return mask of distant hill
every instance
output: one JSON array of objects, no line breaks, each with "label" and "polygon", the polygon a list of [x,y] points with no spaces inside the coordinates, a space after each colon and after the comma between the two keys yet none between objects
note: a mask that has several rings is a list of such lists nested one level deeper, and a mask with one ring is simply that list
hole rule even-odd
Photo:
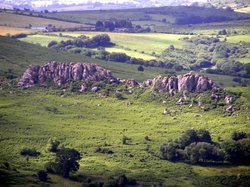
[{"label": "distant hill", "polygon": [[78,0],[74,1],[70,0],[48,0],[44,1],[36,0],[31,1],[27,0],[18,0],[20,1],[12,0],[0,0],[0,8],[13,8],[39,10],[39,11],[43,10],[56,11],[62,11],[85,10],[93,10],[116,9],[123,9],[140,8],[151,7],[174,6],[208,6],[223,7],[230,6],[234,8],[244,7],[250,5],[250,0],[170,0],[166,1],[158,0],[118,0],[120,1],[114,0],[91,0],[85,1]]}]

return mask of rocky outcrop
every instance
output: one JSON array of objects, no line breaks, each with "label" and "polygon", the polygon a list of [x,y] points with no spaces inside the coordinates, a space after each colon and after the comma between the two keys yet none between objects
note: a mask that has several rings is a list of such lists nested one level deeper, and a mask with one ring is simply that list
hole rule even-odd
[{"label": "rocky outcrop", "polygon": [[[89,82],[97,82],[105,80],[109,80],[116,81],[116,78],[112,76],[111,71],[105,69],[100,67],[95,64],[73,63],[67,63],[50,62],[42,66],[36,65],[30,65],[21,78],[18,84],[20,87],[25,88],[31,87],[37,84],[41,85],[41,86],[45,85],[49,82],[53,82],[55,84],[59,86],[63,85],[71,81],[82,81],[86,83]],[[79,89],[83,91],[87,89],[84,83]]]},{"label": "rocky outcrop", "polygon": [[173,94],[177,92],[198,92],[196,93],[204,92],[208,90],[212,90],[217,88],[216,84],[211,80],[204,76],[199,74],[195,74],[191,72],[183,75],[174,76],[162,77],[164,76],[159,76],[151,80],[147,80],[142,83],[140,87],[151,87],[155,89],[159,90],[159,92],[168,92],[171,94]]},{"label": "rocky outcrop", "polygon": [[[23,88],[28,88],[33,86],[37,84],[41,86],[47,85],[50,81],[51,82],[59,86],[64,85],[72,81],[82,81],[82,85],[78,89],[83,92],[88,90],[88,82],[98,82],[102,81],[107,80],[112,84],[123,84],[127,85],[131,87],[150,87],[158,90],[161,92],[167,92],[174,96],[176,92],[188,93],[186,92],[196,92],[198,93],[217,88],[214,82],[203,75],[195,74],[191,72],[183,75],[163,77],[164,76],[159,76],[153,79],[147,80],[140,84],[132,79],[120,79],[112,76],[112,72],[94,64],[76,63],[59,63],[54,61],[45,64],[41,66],[37,65],[30,65],[21,78],[18,85]],[[101,88],[92,88],[92,92],[98,92]]]}]

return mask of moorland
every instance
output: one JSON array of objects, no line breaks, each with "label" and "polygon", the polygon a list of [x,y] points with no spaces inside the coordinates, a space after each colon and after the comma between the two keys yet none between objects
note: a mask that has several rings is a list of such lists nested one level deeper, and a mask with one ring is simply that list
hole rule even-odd
[{"label": "moorland", "polygon": [[[0,181],[3,186],[172,186],[250,186],[249,152],[250,76],[250,55],[249,51],[250,41],[250,15],[246,13],[214,8],[188,7],[163,7],[145,9],[55,12],[35,12],[27,10],[1,10],[0,15],[0,89]],[[147,87],[122,84],[110,84],[107,80],[90,82],[86,92],[78,91],[85,79],[73,80],[62,85],[54,84],[52,80],[47,79],[42,87],[37,80],[31,88],[22,88],[18,83],[29,65],[35,64],[41,66],[52,61],[67,63],[78,63],[95,64],[111,71],[113,76],[122,80],[134,80],[139,83],[159,76],[171,78],[187,73],[205,75],[218,86],[216,94],[210,89],[198,93],[192,89],[187,93],[178,92],[174,94],[160,90],[157,84]],[[69,157],[73,160],[67,173],[61,163],[65,163],[64,157]],[[99,86],[100,90],[92,92],[91,88]],[[180,103],[180,98],[185,98],[187,94],[185,101]]]}]

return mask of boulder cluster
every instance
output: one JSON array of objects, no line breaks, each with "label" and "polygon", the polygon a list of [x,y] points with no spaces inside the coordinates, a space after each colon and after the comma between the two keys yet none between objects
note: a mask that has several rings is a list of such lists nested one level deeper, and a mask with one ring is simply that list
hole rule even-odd
[{"label": "boulder cluster", "polygon": [[[59,86],[64,85],[72,81],[76,81],[93,82],[97,82],[102,81],[107,79],[113,81],[111,80],[116,81],[116,80],[112,75],[111,71],[105,69],[98,66],[94,64],[76,63],[60,63],[52,61],[41,66],[37,65],[30,65],[23,75],[19,81],[18,85],[23,88],[28,88],[38,84],[42,86],[46,85],[48,82],[52,82],[57,85]],[[83,85],[78,89],[83,89],[84,85]]]},{"label": "boulder cluster", "polygon": [[[210,90],[217,89],[216,85],[213,81],[202,75],[196,74],[191,72],[183,75],[162,77],[164,76],[157,76],[156,78],[147,80],[142,83],[138,83],[137,81],[133,80],[121,79],[117,78],[112,75],[111,71],[105,69],[95,64],[77,63],[59,63],[54,61],[45,64],[41,66],[37,65],[30,65],[23,75],[19,81],[18,85],[23,88],[27,88],[32,87],[37,84],[41,86],[44,86],[51,82],[59,86],[65,85],[73,81],[82,81],[82,85],[78,88],[81,92],[88,90],[87,83],[92,82],[100,82],[106,80],[110,83],[119,84],[125,84],[131,87],[150,87],[159,90],[159,92],[167,92],[174,95],[176,92],[180,92],[184,93],[189,92],[194,92],[198,93]],[[100,88],[95,87],[91,90],[96,93]]]},{"label": "boulder cluster", "polygon": [[164,76],[157,76],[156,78],[149,80],[144,81],[141,85],[143,87],[151,87],[155,89],[159,90],[159,92],[169,92],[170,94],[174,94],[177,92],[192,92],[199,93],[204,92],[210,90],[216,89],[217,87],[215,83],[213,81],[202,75],[196,74],[195,74],[191,72],[188,73],[183,75],[163,77]]}]

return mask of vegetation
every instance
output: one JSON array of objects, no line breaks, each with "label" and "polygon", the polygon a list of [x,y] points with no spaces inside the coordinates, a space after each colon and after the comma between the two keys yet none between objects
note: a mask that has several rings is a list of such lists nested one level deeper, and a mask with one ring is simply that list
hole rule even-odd
[{"label": "vegetation", "polygon": [[[249,156],[250,152],[249,127],[250,90],[248,86],[250,82],[249,47],[249,15],[232,11],[229,7],[225,10],[201,7],[161,7],[144,9],[61,12],[32,12],[28,10],[6,10],[0,13],[1,30],[0,34],[8,37],[0,37],[0,153],[0,180],[2,186],[45,186],[49,185],[66,186],[208,186],[250,186],[250,177]],[[17,81],[29,64],[42,64],[53,60],[63,62],[75,62],[94,63],[112,71],[116,77],[142,81],[160,74],[166,76],[185,73],[191,70],[204,74],[215,81],[222,88],[218,92],[218,101],[212,100],[210,92],[198,93],[188,93],[186,102],[181,105],[176,104],[182,96],[179,92],[174,97],[167,93],[160,93],[156,90],[137,87],[133,88],[123,85],[114,86],[101,82],[90,84],[101,88],[98,92],[79,93],[79,82],[72,82],[65,87],[52,85],[41,88],[36,86],[28,89],[20,89],[17,85]],[[48,29],[48,33],[33,31],[34,26]],[[224,99],[228,94],[233,98],[230,105],[226,105]],[[92,30],[93,28],[100,32],[71,32],[77,30]],[[225,111],[232,104],[236,111],[229,113]],[[170,115],[162,115],[166,110],[170,111]],[[146,31],[152,33],[129,33]]]},{"label": "vegetation", "polygon": [[56,154],[56,157],[55,162],[50,162],[46,164],[46,168],[48,172],[57,174],[63,176],[64,178],[68,178],[70,174],[71,171],[75,171],[79,170],[79,165],[78,160],[82,159],[81,158],[80,154],[77,150],[73,149],[69,149],[63,148],[64,149],[60,149]]}]

